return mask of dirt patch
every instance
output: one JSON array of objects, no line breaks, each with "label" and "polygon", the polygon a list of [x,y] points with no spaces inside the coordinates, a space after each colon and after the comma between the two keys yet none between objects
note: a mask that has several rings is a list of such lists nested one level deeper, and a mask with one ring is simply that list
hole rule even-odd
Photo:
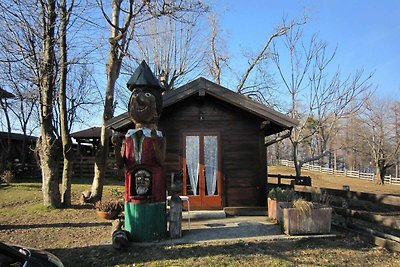
[{"label": "dirt patch", "polygon": [[[48,250],[58,256],[68,266],[241,266],[313,266],[317,265],[354,266],[400,266],[400,254],[392,252],[369,245],[359,240],[351,234],[340,232],[338,238],[328,239],[318,239],[295,241],[224,241],[220,240],[198,244],[168,245],[155,244],[147,247],[133,245],[127,250],[122,252],[114,250],[111,246],[111,223],[97,217],[94,209],[90,206],[78,206],[79,193],[86,189],[89,185],[73,185],[73,202],[75,206],[68,209],[54,210],[43,208],[40,189],[40,184],[31,184],[20,184],[0,188],[0,241],[9,242]],[[105,189],[105,197],[109,196],[112,189],[124,190],[122,186],[107,185]],[[219,225],[210,225],[214,227]]]}]

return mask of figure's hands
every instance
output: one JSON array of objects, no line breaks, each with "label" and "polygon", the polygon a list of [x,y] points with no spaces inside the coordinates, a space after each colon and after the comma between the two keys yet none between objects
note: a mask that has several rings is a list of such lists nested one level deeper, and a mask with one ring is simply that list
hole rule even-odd
[{"label": "figure's hands", "polygon": [[152,140],[156,140],[157,138],[157,133],[156,129],[152,129],[151,132],[151,138]]},{"label": "figure's hands", "polygon": [[114,132],[111,137],[111,142],[114,146],[119,147],[121,147],[124,136],[123,134],[122,136],[122,134],[118,132]]}]

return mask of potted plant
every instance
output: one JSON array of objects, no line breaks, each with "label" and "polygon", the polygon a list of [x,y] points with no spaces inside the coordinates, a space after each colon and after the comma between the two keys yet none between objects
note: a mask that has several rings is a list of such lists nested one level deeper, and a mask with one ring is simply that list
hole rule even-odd
[{"label": "potted plant", "polygon": [[322,204],[314,203],[301,199],[297,199],[292,202],[294,203],[280,204],[282,211],[283,230],[286,234],[290,235],[303,234],[325,234],[330,233],[331,229],[332,209],[331,207]]},{"label": "potted plant", "polygon": [[289,189],[285,190],[280,188],[281,187],[276,187],[269,191],[268,196],[268,215],[269,219],[273,220],[277,220],[279,224],[281,220],[281,213],[279,204],[282,203],[288,203],[293,200],[297,198],[295,191]]},{"label": "potted plant", "polygon": [[117,200],[108,200],[106,201],[100,201],[95,204],[95,206],[98,216],[103,219],[112,220],[116,219],[123,210],[123,201]]}]

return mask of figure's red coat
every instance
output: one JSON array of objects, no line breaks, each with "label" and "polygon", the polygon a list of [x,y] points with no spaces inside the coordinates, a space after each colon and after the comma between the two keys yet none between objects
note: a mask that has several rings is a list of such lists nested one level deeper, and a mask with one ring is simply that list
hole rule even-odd
[{"label": "figure's red coat", "polygon": [[[134,142],[134,136],[127,136],[125,139],[125,155],[124,155],[126,167],[125,172],[125,200],[128,202],[162,202],[166,201],[166,187],[164,173],[163,169],[160,163],[157,159],[153,142],[151,137],[145,137],[142,144],[141,157],[140,162],[136,162],[137,155],[135,155]],[[134,195],[135,190],[134,186],[135,182],[134,172],[138,169],[145,169],[149,171],[152,177],[151,192],[151,196],[144,198],[139,197]],[[161,142],[163,137],[156,137],[155,143]]]}]

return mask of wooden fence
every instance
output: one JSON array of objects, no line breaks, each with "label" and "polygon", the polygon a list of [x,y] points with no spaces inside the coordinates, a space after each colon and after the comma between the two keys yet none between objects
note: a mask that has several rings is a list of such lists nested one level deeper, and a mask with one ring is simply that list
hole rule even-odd
[{"label": "wooden fence", "polygon": [[[95,161],[94,157],[81,157],[79,158],[74,160],[73,165],[74,177],[88,179],[93,178],[94,174],[94,161]],[[124,179],[124,175],[122,170],[119,170],[116,166],[115,162],[115,158],[108,158],[107,160],[107,164],[106,169],[105,178],[119,178]]]},{"label": "wooden fence", "polygon": [[[302,176],[298,177],[290,175],[272,174],[268,174],[268,178],[267,183],[272,184],[279,186],[284,185],[291,185],[289,186],[300,185],[310,186],[312,185],[312,181],[311,177],[307,176]],[[276,181],[270,181],[273,180],[269,178],[276,178]]]},{"label": "wooden fence", "polygon": [[[365,180],[374,181],[375,179],[375,174],[373,173],[365,173],[358,171],[340,170],[336,170],[332,168],[320,167],[322,166],[307,163],[302,166],[302,169],[306,170],[319,172],[328,174],[333,175],[339,175],[347,177],[356,178]],[[385,183],[390,184],[400,185],[400,177],[392,177],[392,175],[387,175],[389,176],[385,176]],[[294,167],[294,163],[293,161],[285,160],[280,160],[279,163],[281,165],[290,167]]]}]

